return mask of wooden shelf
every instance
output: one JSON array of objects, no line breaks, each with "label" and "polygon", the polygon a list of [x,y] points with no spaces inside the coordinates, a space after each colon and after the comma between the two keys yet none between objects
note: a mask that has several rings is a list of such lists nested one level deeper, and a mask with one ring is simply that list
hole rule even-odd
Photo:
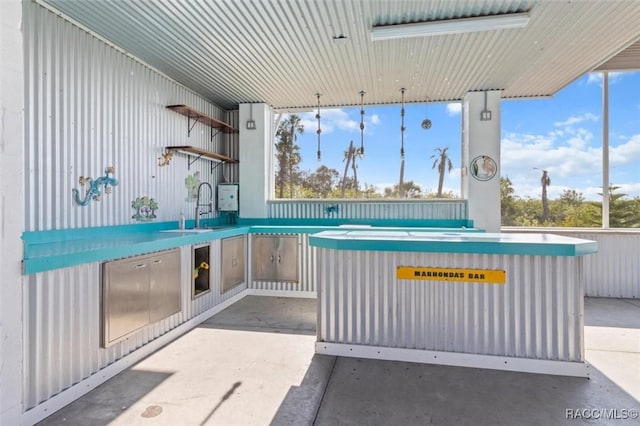
[{"label": "wooden shelf", "polygon": [[203,158],[203,157],[212,161],[227,163],[236,163],[239,161],[232,158],[219,154],[203,149],[191,146],[169,146],[165,149],[172,151],[183,153],[190,156],[196,156],[196,159]]},{"label": "wooden shelf", "polygon": [[200,122],[209,126],[212,130],[212,139],[213,137],[213,129],[216,129],[220,132],[229,134],[238,133],[239,131],[228,124],[215,118],[209,116],[185,105],[172,105],[165,107],[179,114],[186,116],[188,119],[188,132],[189,134],[195,123]]}]

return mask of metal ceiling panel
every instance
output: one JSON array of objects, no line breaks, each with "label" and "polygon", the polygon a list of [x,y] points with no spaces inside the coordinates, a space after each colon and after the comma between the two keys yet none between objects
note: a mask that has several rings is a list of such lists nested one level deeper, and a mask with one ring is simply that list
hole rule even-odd
[{"label": "metal ceiling panel", "polygon": [[[225,109],[235,109],[240,102],[265,102],[276,108],[310,108],[316,105],[316,93],[320,93],[322,107],[360,104],[359,92],[364,89],[366,105],[400,102],[400,88],[405,87],[407,102],[460,100],[468,91],[501,89],[505,98],[550,96],[586,72],[592,71],[640,38],[640,9],[637,0],[587,0],[568,2],[549,0],[326,0],[213,0],[209,1],[145,0],[116,2],[106,1],[38,0]],[[397,24],[509,13],[528,11],[531,18],[526,28],[379,41],[371,41],[370,28],[376,25]]]},{"label": "metal ceiling panel", "polygon": [[640,41],[633,44],[597,68],[598,71],[631,71],[640,70]]}]

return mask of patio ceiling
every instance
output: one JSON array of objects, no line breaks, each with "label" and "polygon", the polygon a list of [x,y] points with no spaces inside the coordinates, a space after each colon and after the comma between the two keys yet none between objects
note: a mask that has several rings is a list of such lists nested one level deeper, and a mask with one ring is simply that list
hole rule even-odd
[{"label": "patio ceiling", "polygon": [[[399,103],[401,88],[406,88],[406,102],[461,100],[467,91],[502,90],[503,98],[550,96],[583,74],[610,63],[612,68],[640,69],[640,48],[634,43],[640,39],[640,8],[637,0],[591,0],[571,1],[549,0],[325,0],[191,0],[82,1],[74,0],[37,0],[42,4],[62,14],[225,109],[236,109],[239,103],[264,102],[278,109],[309,108],[317,105],[316,93],[321,93],[321,106],[359,105],[361,91],[365,91],[364,104]],[[377,41],[371,41],[370,29],[374,26],[513,13],[528,11],[530,18],[525,28]],[[623,66],[610,60],[628,48]]]}]

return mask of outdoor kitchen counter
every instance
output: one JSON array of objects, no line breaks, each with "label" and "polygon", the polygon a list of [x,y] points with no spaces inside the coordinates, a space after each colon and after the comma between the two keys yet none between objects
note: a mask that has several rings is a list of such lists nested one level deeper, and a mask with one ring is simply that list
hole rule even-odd
[{"label": "outdoor kitchen counter", "polygon": [[597,242],[549,234],[425,233],[418,231],[333,230],[311,235],[308,242],[317,248],[317,269],[318,315],[316,352],[324,354],[497,369],[588,377],[588,368],[584,361],[583,316],[584,275],[583,256],[597,252]]}]

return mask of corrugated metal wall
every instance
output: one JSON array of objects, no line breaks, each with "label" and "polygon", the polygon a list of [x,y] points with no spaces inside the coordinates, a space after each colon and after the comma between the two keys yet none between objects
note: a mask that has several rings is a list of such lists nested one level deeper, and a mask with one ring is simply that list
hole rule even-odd
[{"label": "corrugated metal wall", "polygon": [[[572,272],[582,267],[582,257],[504,256],[494,255],[381,252],[371,252],[318,249],[318,281],[322,283],[319,288],[318,300],[321,322],[317,325],[319,341],[380,346],[571,361],[582,361],[583,317],[582,276]],[[505,269],[508,281],[504,285],[430,281],[398,280],[395,276],[397,266],[423,266],[490,269]]]},{"label": "corrugated metal wall", "polygon": [[[323,200],[276,200],[268,202],[269,217],[274,218],[328,218],[371,219],[468,219],[466,200],[444,201],[422,201],[416,202],[396,201],[366,201],[338,200],[327,199]],[[338,213],[327,214],[325,208],[338,204]]]},{"label": "corrugated metal wall", "polygon": [[[279,282],[257,281],[253,281],[253,272],[249,262],[249,288],[253,290],[266,291],[277,291],[305,293],[316,293],[316,263],[315,258],[316,248],[309,245],[309,238],[308,234],[298,234],[298,264],[299,282]],[[253,235],[260,235],[258,234],[249,234],[249,258],[252,258],[251,244]]]},{"label": "corrugated metal wall", "polygon": [[[26,0],[24,4],[24,28],[26,84],[25,122],[27,142],[25,146],[25,231],[133,224],[131,203],[136,197],[149,196],[159,202],[158,221],[177,220],[181,210],[191,220],[195,209],[194,202],[186,200],[185,178],[199,171],[201,182],[238,181],[237,165],[223,165],[212,171],[212,163],[198,159],[189,168],[187,157],[175,154],[169,166],[159,168],[157,159],[167,145],[192,145],[238,158],[238,135],[217,134],[212,142],[209,129],[198,123],[187,138],[188,119],[164,108],[172,104],[184,104],[237,126],[238,112],[225,112],[167,78],[109,46],[40,6]],[[212,291],[191,300],[191,269],[185,266],[182,271],[182,312],[143,329],[130,338],[107,349],[100,348],[100,262],[24,276],[25,387],[23,396],[25,409],[29,409],[88,377],[179,325],[246,290],[246,283],[223,294],[219,292],[220,273],[217,266],[212,272]],[[80,189],[79,176],[100,177],[107,166],[114,166],[118,185],[100,201],[93,201],[85,208],[72,202],[72,188]],[[217,265],[220,258],[220,241],[211,242],[211,266]],[[191,265],[190,247],[182,247],[182,265]]]},{"label": "corrugated metal wall", "polygon": [[512,228],[503,228],[502,232],[515,233],[542,233],[546,232],[570,237],[596,241],[598,245],[598,253],[584,256],[585,288],[585,296],[594,297],[633,298],[640,298],[640,233],[635,231],[560,229],[530,228],[522,229]]},{"label": "corrugated metal wall", "polygon": [[[166,319],[143,328],[129,338],[108,348],[101,348],[101,308],[100,263],[94,263],[26,276],[24,289],[25,317],[25,389],[24,399],[25,409],[31,408],[86,378],[195,316],[239,294],[247,288],[246,284],[240,285],[220,295],[220,273],[219,262],[215,260],[220,258],[220,239],[211,243],[210,251],[211,263],[211,291],[195,299],[191,295],[191,268],[182,268],[182,311]],[[189,247],[181,247],[181,260],[183,265],[191,265],[191,251]]]},{"label": "corrugated metal wall", "polygon": [[[175,155],[168,167],[158,167],[158,159],[167,145],[191,145],[237,157],[237,136],[220,133],[211,141],[209,128],[198,123],[187,138],[188,119],[164,107],[173,104],[185,104],[222,120],[229,119],[237,125],[237,113],[227,113],[169,79],[92,36],[38,5],[28,1],[24,4],[24,29],[26,84],[25,131],[27,142],[25,147],[26,231],[126,224],[133,223],[131,202],[139,196],[152,196],[159,204],[158,221],[176,220],[183,209],[188,219],[193,218],[194,203],[186,201],[185,177],[198,172],[201,180],[216,184],[223,179],[223,169],[230,181],[237,181],[237,165],[219,166],[212,175],[210,161],[196,160],[189,169],[186,155]],[[108,166],[114,166],[118,185],[99,202],[93,201],[86,207],[77,206],[72,199],[72,188],[82,189],[78,182],[80,176],[101,177]]]},{"label": "corrugated metal wall", "polygon": [[592,233],[586,232],[584,233],[573,233],[567,236],[597,241],[598,245],[598,253],[585,257],[585,292],[587,296],[597,297],[640,298],[640,233]]}]

